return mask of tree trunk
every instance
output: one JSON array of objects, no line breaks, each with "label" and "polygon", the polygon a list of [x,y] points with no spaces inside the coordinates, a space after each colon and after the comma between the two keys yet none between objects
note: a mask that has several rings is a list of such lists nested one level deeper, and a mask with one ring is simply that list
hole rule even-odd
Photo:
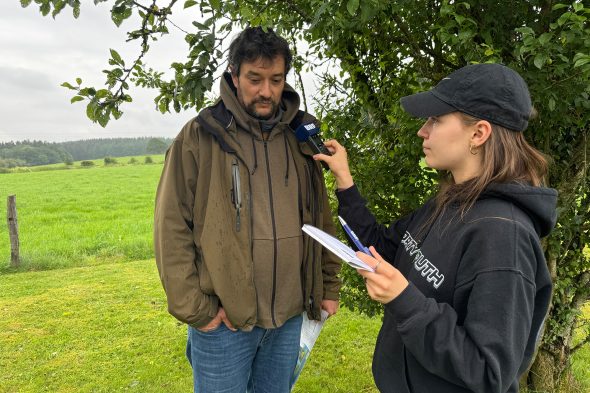
[{"label": "tree trunk", "polygon": [[540,348],[536,357],[528,372],[526,384],[530,390],[537,392],[555,392],[556,382],[555,377],[556,373],[555,364],[555,359],[550,353]]},{"label": "tree trunk", "polygon": [[18,224],[17,220],[16,199],[15,194],[8,197],[7,204],[7,216],[9,235],[11,247],[11,267],[17,267],[20,265],[19,250]]}]

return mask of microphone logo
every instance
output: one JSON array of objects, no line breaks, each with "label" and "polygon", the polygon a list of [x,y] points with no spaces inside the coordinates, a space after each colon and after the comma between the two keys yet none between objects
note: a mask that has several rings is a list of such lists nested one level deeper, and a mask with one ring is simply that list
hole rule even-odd
[{"label": "microphone logo", "polygon": [[[304,142],[310,147],[314,154],[321,154],[332,155],[324,144],[319,134],[320,130],[314,123],[308,123],[306,124],[301,124],[295,131],[296,138],[301,142]],[[324,168],[328,169],[328,165],[322,162]]]}]

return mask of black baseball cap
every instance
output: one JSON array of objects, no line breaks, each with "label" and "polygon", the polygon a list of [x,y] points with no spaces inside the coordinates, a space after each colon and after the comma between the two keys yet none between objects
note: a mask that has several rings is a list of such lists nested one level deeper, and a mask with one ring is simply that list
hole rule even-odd
[{"label": "black baseball cap", "polygon": [[523,131],[527,128],[532,106],[527,84],[517,72],[503,65],[489,63],[468,65],[453,72],[439,82],[433,89],[401,98],[401,104],[404,110],[414,116],[422,118],[427,118],[433,116],[441,116],[448,113],[459,111],[477,118],[486,120],[513,131]]}]

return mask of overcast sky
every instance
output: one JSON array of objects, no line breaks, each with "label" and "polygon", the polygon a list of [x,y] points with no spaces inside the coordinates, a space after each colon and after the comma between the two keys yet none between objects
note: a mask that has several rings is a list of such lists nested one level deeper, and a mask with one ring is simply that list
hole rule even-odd
[{"label": "overcast sky", "polygon": [[[34,3],[27,8],[21,8],[19,0],[0,0],[0,142],[23,140],[63,141],[97,138],[152,136],[173,137],[178,133],[183,124],[196,114],[194,110],[180,113],[162,114],[155,110],[153,99],[157,94],[154,90],[132,89],[134,101],[121,107],[125,115],[119,120],[111,120],[105,129],[91,122],[85,115],[86,101],[69,104],[74,92],[60,86],[65,80],[73,84],[76,77],[82,78],[84,85],[102,88],[105,79],[102,70],[108,68],[109,48],[116,49],[128,63],[137,57],[139,50],[138,42],[126,43],[126,31],[137,26],[130,19],[117,28],[110,19],[109,6],[104,4],[94,6],[91,0],[82,2],[80,18],[74,19],[70,8],[66,8],[54,20],[51,16],[43,17]],[[146,60],[151,67],[166,72],[173,61],[185,61],[187,46],[180,31],[170,27],[172,33],[151,44],[151,49]],[[185,29],[190,29],[192,17],[177,4],[171,20]],[[193,7],[194,16],[198,18],[198,7]],[[311,82],[305,81],[308,96]],[[293,76],[289,75],[288,81],[292,82]]]}]

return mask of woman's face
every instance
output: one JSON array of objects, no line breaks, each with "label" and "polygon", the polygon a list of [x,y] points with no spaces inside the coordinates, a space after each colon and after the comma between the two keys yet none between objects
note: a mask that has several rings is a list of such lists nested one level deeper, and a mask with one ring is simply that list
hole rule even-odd
[{"label": "woman's face", "polygon": [[423,139],[423,151],[425,155],[426,164],[433,169],[451,171],[456,182],[460,182],[466,173],[471,173],[474,161],[472,156],[469,151],[471,141],[472,133],[471,127],[464,125],[458,113],[450,113],[445,115],[437,117],[430,117],[424,124],[418,132],[417,135]]}]

